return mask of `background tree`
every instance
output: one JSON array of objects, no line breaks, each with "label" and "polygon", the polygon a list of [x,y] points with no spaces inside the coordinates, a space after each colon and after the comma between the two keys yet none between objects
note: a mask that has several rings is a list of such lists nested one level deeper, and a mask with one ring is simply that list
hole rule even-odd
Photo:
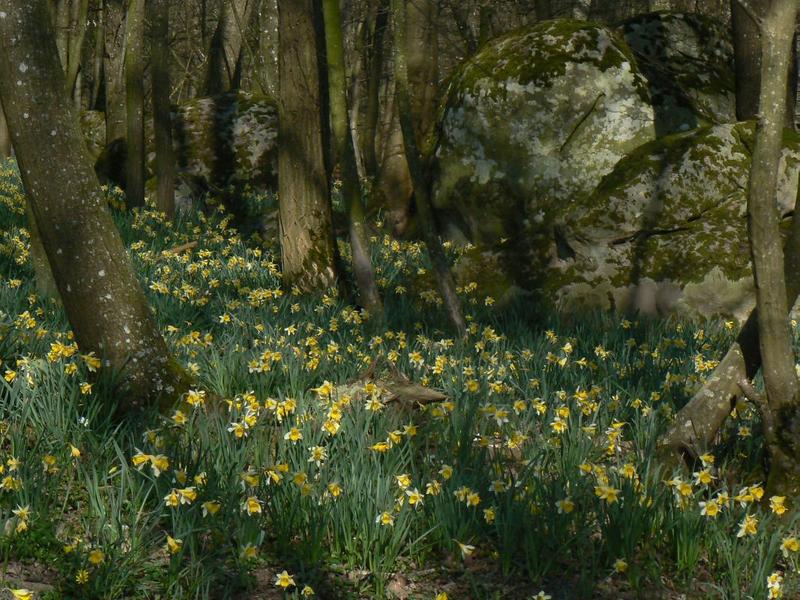
[{"label": "background tree", "polygon": [[[749,0],[745,2],[738,0],[731,0],[731,22],[734,46],[734,54],[736,74],[736,115],[739,120],[755,119],[758,114],[760,90],[762,45],[760,37],[760,23],[764,18],[770,5],[770,0]],[[793,126],[794,122],[797,85],[797,76],[796,53],[793,49],[788,69],[790,83],[786,88],[786,126]]]},{"label": "background tree", "polygon": [[392,0],[392,6],[394,38],[394,61],[398,109],[407,162],[414,185],[414,190],[419,222],[448,316],[459,335],[464,336],[466,332],[466,325],[450,268],[436,229],[436,225],[429,195],[430,193],[423,160],[415,140],[416,133],[413,125],[407,68],[405,53],[407,46],[405,37],[406,27],[406,14],[403,0]]},{"label": "background tree", "polygon": [[176,174],[175,155],[173,147],[170,100],[169,49],[168,41],[169,29],[169,0],[150,0],[151,40],[151,71],[153,114],[156,159],[155,164],[155,172],[157,180],[156,205],[159,210],[167,214],[168,218],[173,219],[175,210],[175,178]]},{"label": "background tree", "polygon": [[246,25],[250,22],[251,16],[256,4],[256,0],[228,0],[223,2],[217,26],[211,40],[205,86],[205,95],[213,95],[225,92],[239,87],[241,82],[243,56],[245,44]]},{"label": "background tree", "polygon": [[331,120],[335,153],[341,166],[342,192],[348,216],[348,226],[354,272],[362,304],[373,314],[382,313],[382,305],[369,252],[369,247],[363,203],[357,170],[353,139],[351,135],[346,94],[346,79],[339,0],[322,0],[323,4]]},{"label": "background tree", "polygon": [[2,106],[0,103],[0,160],[10,157],[12,153],[11,140],[4,111],[2,110]]},{"label": "background tree", "polygon": [[124,63],[125,73],[126,119],[126,184],[125,188],[128,207],[144,207],[145,189],[145,145],[144,122],[144,32],[145,0],[130,0],[126,18],[126,43]]},{"label": "background tree", "polygon": [[328,183],[323,146],[323,133],[317,41],[315,26],[315,0],[279,0],[279,100],[278,163],[281,248],[284,281],[289,285],[296,285],[303,291],[310,292],[328,288],[334,285],[337,278]]},{"label": "background tree", "polygon": [[[46,0],[0,0],[0,51],[6,59],[0,62],[0,98],[6,113],[23,181],[64,306],[81,352],[96,352],[107,367],[119,373],[121,386],[119,409],[129,410],[157,403],[169,406],[187,386],[186,375],[169,355],[110,214],[96,178],[91,168],[73,107],[64,92],[64,74],[60,66]],[[52,146],[53,132],[59,141],[59,146]]]},{"label": "background tree", "polygon": [[123,0],[105,0],[104,9],[104,64],[103,69],[104,81],[106,131],[106,144],[125,138],[127,133],[126,124],[126,108],[124,64],[125,30],[125,9]]}]

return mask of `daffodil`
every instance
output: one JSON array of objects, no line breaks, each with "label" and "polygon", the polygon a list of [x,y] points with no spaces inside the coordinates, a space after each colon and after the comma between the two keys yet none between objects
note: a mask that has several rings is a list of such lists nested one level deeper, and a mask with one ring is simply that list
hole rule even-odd
[{"label": "daffodil", "polygon": [[284,589],[295,586],[295,583],[292,575],[288,574],[286,570],[281,571],[283,572],[277,574],[275,581],[275,586]]}]

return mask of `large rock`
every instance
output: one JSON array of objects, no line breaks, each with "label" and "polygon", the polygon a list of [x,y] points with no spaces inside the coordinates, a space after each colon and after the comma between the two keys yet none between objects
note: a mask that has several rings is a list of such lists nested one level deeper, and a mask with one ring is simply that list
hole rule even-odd
[{"label": "large rock", "polygon": [[447,213],[474,244],[495,244],[503,238],[529,238],[547,230],[550,216],[557,208],[591,192],[622,157],[640,145],[657,137],[647,81],[637,67],[631,50],[621,38],[603,26],[586,22],[564,20],[544,22],[493,40],[459,68],[449,84],[440,125],[440,135],[434,163],[434,201],[436,208]]},{"label": "large rock", "polygon": [[623,23],[619,30],[635,55],[637,63],[647,80],[655,111],[655,124],[658,135],[704,125],[735,121],[735,92],[733,46],[728,27],[724,24],[700,15],[681,13],[660,12],[637,16]]},{"label": "large rock", "polygon": [[[564,308],[589,307],[626,309],[632,308],[651,314],[679,311],[684,314],[706,316],[724,314],[743,319],[753,305],[753,286],[747,234],[746,196],[755,128],[753,122],[715,126],[664,138],[637,149],[616,166],[594,193],[571,204],[558,218],[550,248],[548,265],[529,264],[527,270],[547,268],[541,290]],[[800,136],[787,130],[780,170],[778,204],[781,214],[785,216],[794,208],[800,162]]]},{"label": "large rock", "polygon": [[[277,107],[272,99],[240,91],[207,98],[195,99],[179,106],[173,114],[173,139],[179,178],[179,195],[186,195],[191,192],[216,191],[232,188],[239,189],[248,186],[257,190],[277,189]],[[108,145],[99,156],[95,166],[102,181],[124,186],[125,143],[120,140]],[[146,129],[148,170],[152,173],[155,157],[152,124],[149,120]]]}]

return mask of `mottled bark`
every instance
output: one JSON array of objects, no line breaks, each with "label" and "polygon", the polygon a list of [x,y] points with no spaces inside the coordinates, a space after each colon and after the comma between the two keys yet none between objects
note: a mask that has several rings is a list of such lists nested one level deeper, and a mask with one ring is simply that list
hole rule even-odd
[{"label": "mottled bark", "polygon": [[173,148],[170,97],[170,79],[169,68],[170,54],[168,41],[170,0],[150,0],[151,44],[151,70],[154,136],[155,140],[155,173],[157,181],[156,198],[156,206],[158,210],[165,213],[170,220],[175,217],[175,192],[176,160]]},{"label": "mottled bark", "polygon": [[766,443],[772,463],[768,486],[772,492],[800,493],[800,439],[796,436],[800,406],[791,333],[789,328],[787,293],[784,275],[784,257],[780,241],[779,216],[776,204],[777,181],[782,147],[782,132],[786,117],[786,93],[792,44],[798,8],[797,0],[772,0],[761,26],[762,57],[758,120],[748,192],[748,226],[758,309],[759,344],[766,397],[760,403]]},{"label": "mottled bark", "polygon": [[125,74],[126,118],[126,145],[125,191],[128,208],[143,207],[145,203],[145,147],[144,116],[144,28],[145,0],[130,0],[126,20],[126,46],[124,62]]},{"label": "mottled bark", "polygon": [[[731,21],[734,45],[736,96],[736,115],[739,120],[757,119],[759,106],[762,46],[760,36],[760,26],[757,20],[763,19],[772,0],[747,0],[746,5],[740,0],[731,0]],[[792,59],[789,64],[789,84],[786,89],[785,99],[787,106],[785,121],[786,126],[793,126],[797,86],[796,52],[792,49]]]},{"label": "mottled bark", "polygon": [[[81,352],[94,352],[102,358],[104,366],[119,375],[118,407],[124,411],[156,404],[166,407],[187,387],[186,375],[170,357],[108,209],[98,182],[91,168],[74,109],[63,92],[65,78],[58,62],[57,50],[45,0],[0,0],[0,53],[6,59],[0,62],[0,98],[5,109],[24,185],[58,289]],[[53,147],[52,139],[60,141]]]},{"label": "mottled bark", "polygon": [[430,198],[430,192],[423,161],[415,140],[416,133],[413,125],[406,56],[406,14],[403,0],[392,0],[394,40],[394,62],[398,113],[404,141],[406,158],[413,183],[419,224],[425,241],[446,311],[451,322],[460,336],[466,336],[466,326],[453,277],[437,231]]},{"label": "mottled bark", "polygon": [[249,23],[251,13],[255,4],[255,0],[227,0],[222,3],[219,20],[211,41],[209,52],[205,84],[205,95],[216,95],[240,87],[241,69],[245,36],[245,24]]},{"label": "mottled bark", "polygon": [[279,76],[278,71],[278,29],[277,0],[262,0],[260,7],[259,22],[258,62],[259,80],[265,93],[272,97],[277,97]]},{"label": "mottled bark", "polygon": [[335,155],[339,157],[342,177],[342,193],[348,215],[348,225],[354,272],[361,302],[372,314],[381,314],[383,310],[371,260],[362,199],[356,164],[356,160],[347,109],[345,64],[339,0],[322,0],[325,26],[325,33],[332,135],[335,149]]},{"label": "mottled bark", "polygon": [[279,203],[283,275],[286,285],[296,285],[305,292],[322,291],[336,284],[335,254],[330,202],[323,146],[323,131],[317,43],[317,34],[314,23],[314,0],[279,0],[279,128],[278,137]]},{"label": "mottled bark", "polygon": [[126,139],[126,111],[124,65],[125,27],[125,13],[123,0],[105,0],[104,13],[105,57],[104,66],[106,133],[106,143],[119,139]]}]

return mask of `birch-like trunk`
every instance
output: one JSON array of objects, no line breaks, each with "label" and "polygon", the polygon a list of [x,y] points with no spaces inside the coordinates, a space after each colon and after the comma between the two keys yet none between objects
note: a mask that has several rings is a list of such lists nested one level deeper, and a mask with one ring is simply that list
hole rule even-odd
[{"label": "birch-like trunk", "polygon": [[[52,25],[49,20],[46,0],[0,0],[0,53],[5,58],[0,63],[0,98],[5,109],[23,182],[60,295],[81,352],[93,352],[102,358],[104,366],[119,375],[119,409],[126,411],[156,405],[166,408],[187,388],[188,381],[185,373],[170,356],[106,204],[97,179],[92,170],[73,106],[64,93],[64,75],[59,63]],[[59,139],[59,145],[53,146],[52,139]]]}]

